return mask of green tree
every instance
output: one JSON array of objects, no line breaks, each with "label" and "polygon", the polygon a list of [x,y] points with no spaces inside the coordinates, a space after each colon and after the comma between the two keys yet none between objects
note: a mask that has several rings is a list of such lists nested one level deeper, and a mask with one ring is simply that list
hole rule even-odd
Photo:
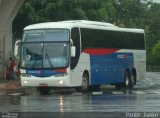
[{"label": "green tree", "polygon": [[152,53],[154,57],[154,62],[155,60],[156,64],[160,64],[160,60],[159,62],[160,58],[160,42],[159,40],[152,50]]},{"label": "green tree", "polygon": [[148,61],[147,59],[147,64],[152,64],[156,65],[158,63],[156,53],[157,48],[158,44],[159,44],[158,39],[160,39],[160,27],[159,23],[160,15],[160,4],[156,3],[149,2],[148,5],[148,9],[145,11],[147,11],[146,15],[147,17],[145,21],[146,21],[148,31],[147,29],[146,33],[147,31],[147,45],[146,43],[147,49],[147,55]]},{"label": "green tree", "polygon": [[114,0],[114,7],[115,7],[117,12],[116,16],[116,20],[115,21],[117,25],[123,26],[125,27],[144,28],[144,23],[143,25],[145,10],[146,6],[145,4],[140,1],[142,0]]},{"label": "green tree", "polygon": [[13,26],[14,36],[17,37],[21,37],[22,31],[23,28],[28,25],[31,24],[42,22],[51,21],[72,20],[87,20],[106,21],[111,21],[110,18],[113,19],[114,19],[116,11],[113,5],[113,1],[111,0],[100,0],[102,1],[96,0],[27,0],[22,7],[22,8],[17,16],[14,21]]},{"label": "green tree", "polygon": [[147,64],[156,64],[157,62],[157,57],[158,53],[154,50],[157,50],[157,46],[159,45],[159,41],[157,44],[157,40],[160,39],[160,4],[151,2],[153,0],[26,0],[19,13],[15,19],[13,23],[13,29],[14,37],[21,37],[23,28],[28,25],[41,22],[48,22],[64,20],[89,20],[107,22],[113,23],[121,27],[123,27],[140,28],[145,29],[146,35],[147,58]]}]

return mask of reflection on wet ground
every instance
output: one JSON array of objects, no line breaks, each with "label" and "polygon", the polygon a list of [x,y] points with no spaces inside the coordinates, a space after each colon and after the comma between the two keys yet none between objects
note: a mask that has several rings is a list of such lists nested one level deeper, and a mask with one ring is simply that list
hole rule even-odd
[{"label": "reflection on wet ground", "polygon": [[67,93],[44,95],[40,95],[39,93],[30,95],[23,95],[13,94],[0,96],[0,108],[2,112],[10,111],[11,112],[40,112],[107,112],[105,111],[110,112],[118,111],[116,112],[137,111],[148,111],[148,112],[153,110],[158,112],[160,109],[160,105],[159,101],[160,97],[160,93],[144,91],[136,90],[138,91],[131,91],[125,90],[127,91],[119,91],[99,92],[95,92],[83,94],[81,93],[71,93],[65,94]]},{"label": "reflection on wet ground", "polygon": [[[109,87],[109,89],[105,91],[93,92],[82,94],[84,93],[68,92],[52,92],[48,95],[41,95],[37,92],[35,90],[31,91],[33,92],[27,93],[23,91],[0,91],[0,111],[3,112],[22,112],[21,115],[25,115],[24,113],[26,112],[31,113],[35,112],[42,113],[50,112],[51,113],[69,113],[74,112],[78,114],[78,113],[82,113],[86,112],[95,113],[112,112],[110,113],[117,112],[121,113],[124,115],[123,113],[130,112],[159,112],[160,110],[160,101],[159,103],[160,95],[160,90],[158,86],[157,82],[160,83],[159,75],[156,76],[158,77],[151,81],[156,84],[152,84],[149,89],[148,85],[151,83],[144,83],[147,85],[142,84],[147,88],[140,86],[139,88],[140,84],[137,85],[134,90],[124,90],[118,91],[113,88],[114,87]],[[150,81],[149,78],[145,81]],[[150,73],[149,76],[151,76]]]}]

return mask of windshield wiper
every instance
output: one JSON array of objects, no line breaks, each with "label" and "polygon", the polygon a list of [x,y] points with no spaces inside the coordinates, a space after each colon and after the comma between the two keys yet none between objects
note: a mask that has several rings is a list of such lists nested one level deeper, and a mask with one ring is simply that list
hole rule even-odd
[{"label": "windshield wiper", "polygon": [[37,61],[36,59],[31,68],[33,68],[35,65]]},{"label": "windshield wiper", "polygon": [[31,68],[34,68],[37,63],[38,60],[39,62],[41,58],[42,60],[42,57],[38,58],[40,57],[35,57],[34,62]]},{"label": "windshield wiper", "polygon": [[53,65],[47,52],[46,55],[46,56],[51,67],[53,68]]}]

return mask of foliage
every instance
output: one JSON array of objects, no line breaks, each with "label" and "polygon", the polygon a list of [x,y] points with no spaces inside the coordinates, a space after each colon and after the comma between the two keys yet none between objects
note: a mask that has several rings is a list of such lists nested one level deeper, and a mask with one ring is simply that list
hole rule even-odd
[{"label": "foliage", "polygon": [[152,50],[152,53],[154,57],[154,61],[158,64],[160,64],[160,60],[159,62],[160,58],[160,53],[159,55],[160,51],[160,41],[158,41],[158,42],[154,47]]},{"label": "foliage", "polygon": [[28,25],[41,22],[59,21],[62,20],[92,20],[96,21],[109,22],[117,25],[121,27],[140,28],[145,29],[146,35],[147,58],[147,64],[156,64],[158,60],[160,55],[159,50],[160,46],[160,42],[157,42],[158,39],[160,39],[160,3],[156,3],[150,2],[153,0],[26,0],[19,13],[15,19],[13,23],[13,28],[14,36],[15,38],[20,37],[21,37],[23,28]]}]

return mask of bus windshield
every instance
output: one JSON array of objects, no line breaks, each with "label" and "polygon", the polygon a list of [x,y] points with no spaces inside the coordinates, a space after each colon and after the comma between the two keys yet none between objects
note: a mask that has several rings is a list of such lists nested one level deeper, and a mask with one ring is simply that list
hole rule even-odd
[{"label": "bus windshield", "polygon": [[[24,68],[36,69],[49,68],[59,68],[68,66],[69,60],[69,42],[66,40],[70,39],[62,33],[59,32],[59,34],[63,34],[64,36],[59,37],[55,38],[56,36],[52,35],[55,33],[51,34],[48,34],[52,36],[50,36],[41,34],[40,36],[37,32],[34,34],[30,32],[29,33],[33,35],[23,34],[25,35],[23,39],[21,57],[21,67]],[[66,37],[67,39],[63,38]],[[50,39],[53,38],[53,40]]]}]

